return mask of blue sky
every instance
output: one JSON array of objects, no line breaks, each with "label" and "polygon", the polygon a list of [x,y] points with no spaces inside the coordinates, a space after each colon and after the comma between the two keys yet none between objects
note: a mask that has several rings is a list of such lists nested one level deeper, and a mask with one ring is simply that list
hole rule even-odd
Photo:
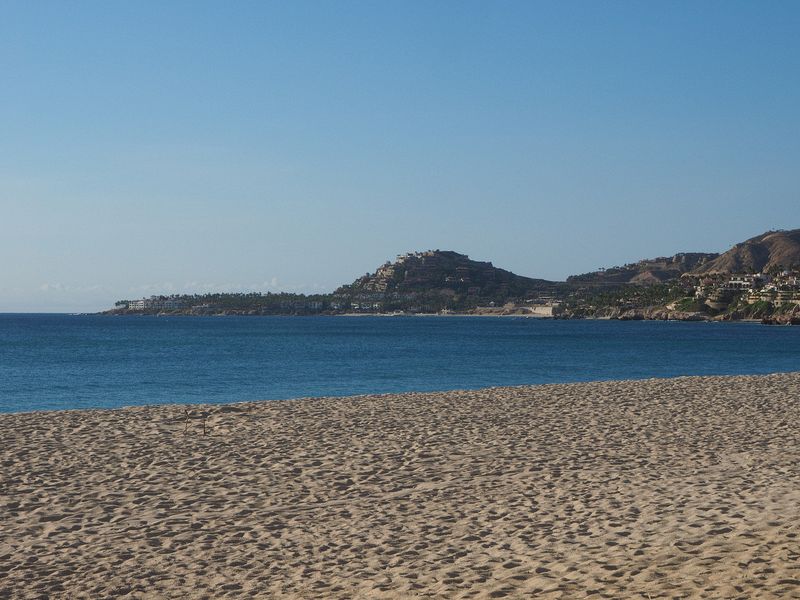
[{"label": "blue sky", "polygon": [[570,274],[681,251],[717,251],[769,229],[800,227],[800,3],[794,2],[172,2],[0,2],[0,312],[101,310],[117,299],[161,293],[252,290],[329,291],[404,251],[451,248],[527,276],[561,279]]}]

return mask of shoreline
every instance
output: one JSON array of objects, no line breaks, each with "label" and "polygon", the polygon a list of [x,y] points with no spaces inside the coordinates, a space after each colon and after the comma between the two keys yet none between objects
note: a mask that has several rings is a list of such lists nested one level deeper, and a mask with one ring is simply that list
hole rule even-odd
[{"label": "shoreline", "polygon": [[766,377],[786,375],[800,375],[799,371],[779,371],[755,374],[717,375],[677,375],[661,377],[650,377],[622,379],[601,379],[586,381],[565,381],[561,382],[487,386],[472,388],[459,388],[436,390],[413,390],[340,395],[300,396],[285,398],[241,400],[226,402],[182,402],[139,404],[126,405],[112,408],[102,407],[92,407],[53,409],[39,409],[20,411],[0,412],[0,420],[5,416],[24,415],[42,415],[66,413],[87,413],[108,411],[113,412],[149,409],[161,409],[172,408],[188,410],[206,410],[212,412],[226,412],[223,407],[257,406],[262,404],[273,403],[356,400],[366,398],[379,400],[401,396],[411,398],[422,395],[463,394],[497,391],[509,391],[545,388],[557,386],[576,386],[610,384],[632,384],[644,382],[664,382],[687,379],[752,377]]},{"label": "shoreline", "polygon": [[[121,316],[136,317],[199,317],[203,318],[242,317],[254,318],[265,317],[298,318],[363,318],[367,317],[386,318],[431,318],[436,317],[441,318],[454,317],[485,318],[489,317],[563,321],[610,321],[633,322],[672,322],[695,323],[749,323],[775,325],[793,325],[789,322],[763,323],[764,319],[752,318],[720,319],[708,316],[684,318],[638,317],[634,318],[610,316],[582,316],[578,317],[517,313],[446,313],[343,313],[327,314],[323,313],[311,314],[253,314],[231,313],[198,314],[176,313],[109,313],[104,311],[96,313],[51,313],[72,316],[100,316],[117,317]],[[37,313],[8,313],[12,314],[39,314]]]},{"label": "shoreline", "polygon": [[216,405],[174,405],[2,414],[0,460],[4,466],[0,516],[0,598],[97,597],[294,598],[519,597],[574,598],[591,594],[619,598],[726,597],[800,597],[800,446],[800,372],[758,376],[686,377],[271,401]]}]

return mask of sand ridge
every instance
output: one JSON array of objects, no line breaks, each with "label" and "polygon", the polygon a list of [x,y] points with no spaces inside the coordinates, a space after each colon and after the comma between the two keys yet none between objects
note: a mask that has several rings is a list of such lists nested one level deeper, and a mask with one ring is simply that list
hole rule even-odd
[{"label": "sand ridge", "polygon": [[0,598],[583,598],[800,598],[800,373],[760,377],[712,377],[501,388],[458,392],[309,399],[192,408],[209,411],[207,436],[197,418],[186,425],[183,405],[0,415]]}]

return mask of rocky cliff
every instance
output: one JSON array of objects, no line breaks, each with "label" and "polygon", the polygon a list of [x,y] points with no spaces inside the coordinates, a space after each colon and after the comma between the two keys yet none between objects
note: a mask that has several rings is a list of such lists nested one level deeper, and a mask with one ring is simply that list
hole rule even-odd
[{"label": "rocky cliff", "polygon": [[718,253],[681,253],[671,256],[640,260],[638,262],[568,277],[567,282],[571,284],[596,285],[613,285],[626,284],[649,285],[672,280],[696,269],[719,257]]}]

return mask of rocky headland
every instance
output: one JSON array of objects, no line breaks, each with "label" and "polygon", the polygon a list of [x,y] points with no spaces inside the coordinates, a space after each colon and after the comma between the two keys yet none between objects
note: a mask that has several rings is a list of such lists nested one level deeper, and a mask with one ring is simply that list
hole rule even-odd
[{"label": "rocky headland", "polygon": [[723,254],[694,252],[681,253],[568,277],[564,282],[522,276],[450,250],[431,250],[400,255],[329,294],[306,295],[281,293],[217,294],[160,296],[133,300],[120,300],[106,315],[284,315],[409,314],[498,315],[567,318],[595,318],[629,320],[755,320],[777,324],[796,324],[800,318],[800,229],[789,231],[771,231],[736,245]]}]

